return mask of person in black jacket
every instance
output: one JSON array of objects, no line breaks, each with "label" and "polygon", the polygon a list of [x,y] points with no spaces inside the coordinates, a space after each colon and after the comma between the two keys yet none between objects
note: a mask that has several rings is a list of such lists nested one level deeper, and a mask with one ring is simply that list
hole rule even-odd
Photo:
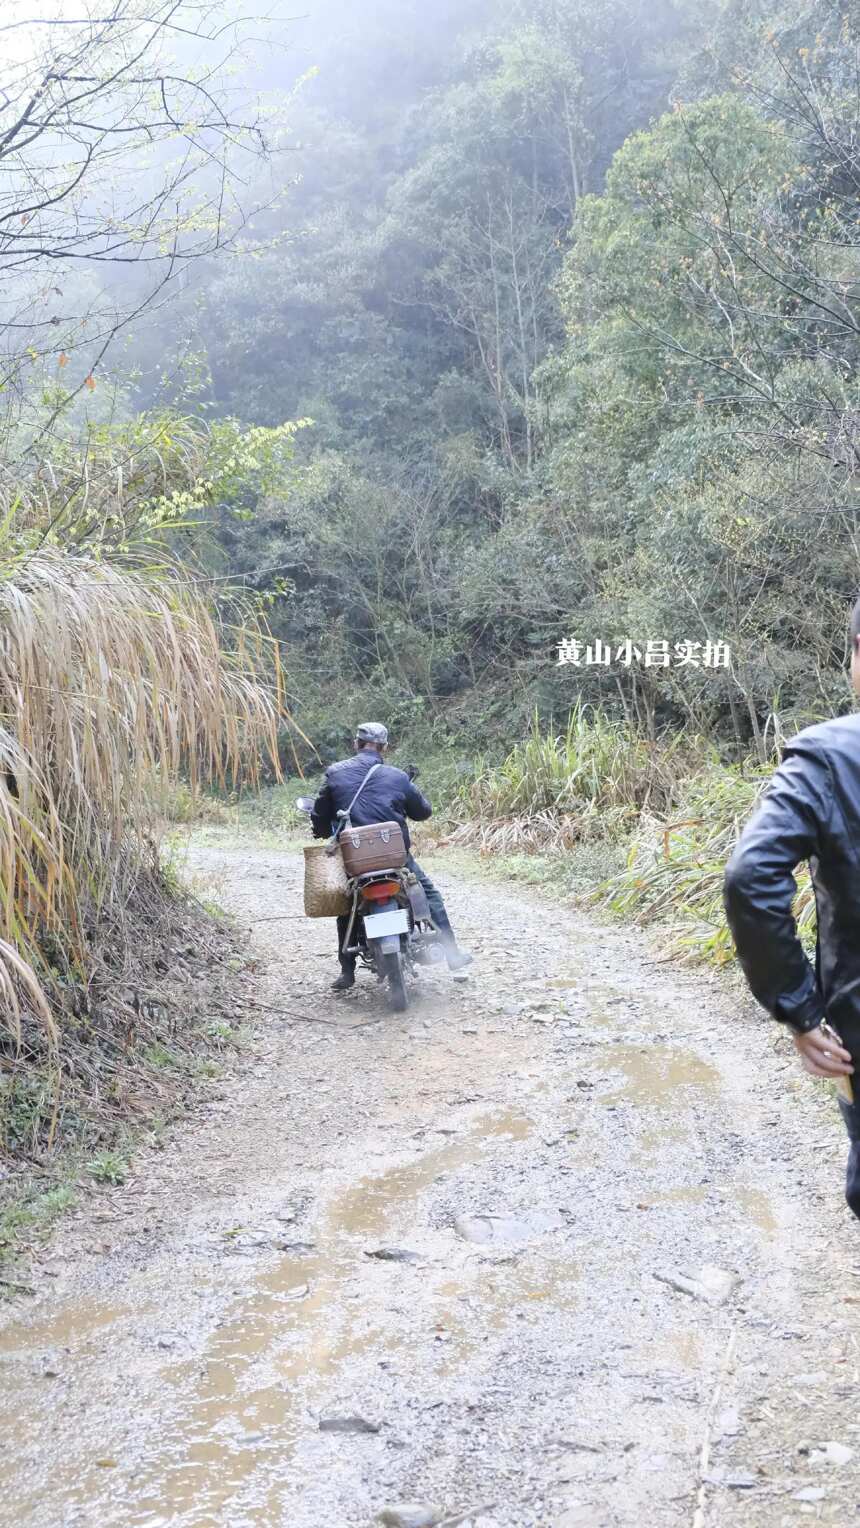
[{"label": "person in black jacket", "polygon": [[[316,798],[311,816],[314,837],[329,838],[338,825],[337,812],[349,808],[361,786],[361,792],[351,810],[351,821],[358,827],[380,822],[397,821],[401,826],[408,855],[406,863],[422,885],[449,969],[458,973],[471,963],[474,957],[458,948],[441,893],[411,855],[408,819],[424,821],[432,815],[432,806],[415,785],[407,772],[383,762],[388,743],[388,729],[379,723],[364,723],[356,729],[353,756],[330,766],[325,774],[325,782]],[[338,947],[341,975],[333,984],[333,990],[344,991],[354,986],[356,957],[343,953],[343,945],[349,919],[338,918]],[[373,768],[374,776],[362,784]]]},{"label": "person in black jacket", "polygon": [[[791,740],[759,806],[741,836],[726,870],[724,896],[727,915],[743,971],[754,996],[772,1015],[790,1029],[804,1068],[814,1076],[837,1080],[840,1107],[850,1139],[845,1195],[850,1209],[860,1219],[860,1099],[850,1078],[860,1057],[860,715],[852,714],[806,729]],[[816,900],[818,935],[815,965],[810,964],[799,940],[792,909],[796,886],[793,871],[804,860],[809,862]],[[852,684],[860,696],[860,599],[851,617]]]}]

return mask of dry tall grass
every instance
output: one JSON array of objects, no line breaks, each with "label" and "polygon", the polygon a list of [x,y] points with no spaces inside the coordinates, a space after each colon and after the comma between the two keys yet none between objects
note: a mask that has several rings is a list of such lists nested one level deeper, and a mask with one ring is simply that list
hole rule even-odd
[{"label": "dry tall grass", "polygon": [[[485,853],[565,853],[584,841],[600,839],[628,845],[627,866],[595,890],[595,897],[625,919],[662,928],[667,954],[722,964],[734,960],[734,949],[723,906],[723,882],[727,861],[773,770],[753,763],[740,767],[722,766],[712,746],[684,732],[654,744],[601,714],[581,707],[573,711],[564,734],[542,731],[536,721],[528,738],[514,748],[499,766],[480,765],[475,780],[462,790],[453,810],[462,820],[446,841],[475,847]],[[807,867],[801,866],[796,875],[798,890],[794,909],[802,939],[811,947],[815,937],[815,898]]]},{"label": "dry tall grass", "polygon": [[212,613],[177,571],[138,572],[47,545],[0,564],[0,1063],[13,1069],[23,1044],[58,1063],[63,1039],[60,1015],[64,985],[86,987],[89,976],[89,939],[94,919],[129,903],[147,857],[151,871],[157,793],[184,772],[194,785],[244,776],[253,779],[264,756],[277,760],[277,703],[263,679],[268,659],[264,634],[252,624],[226,642]]},{"label": "dry tall grass", "polygon": [[[671,815],[643,814],[632,839],[627,867],[603,889],[607,904],[616,912],[640,924],[660,924],[666,933],[668,954],[723,964],[734,959],[734,949],[723,906],[724,870],[740,834],[770,776],[771,770],[730,768],[713,765],[688,779]],[[811,944],[815,935],[815,899],[807,867],[797,870],[798,893],[794,907],[801,935]]]}]

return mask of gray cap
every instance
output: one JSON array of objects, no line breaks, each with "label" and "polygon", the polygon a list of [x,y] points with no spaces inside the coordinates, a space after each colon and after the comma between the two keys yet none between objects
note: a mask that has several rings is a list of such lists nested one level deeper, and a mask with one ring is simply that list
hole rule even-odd
[{"label": "gray cap", "polygon": [[382,747],[387,746],[389,737],[388,730],[385,726],[379,723],[366,723],[358,726],[355,735],[356,740],[375,743]]}]

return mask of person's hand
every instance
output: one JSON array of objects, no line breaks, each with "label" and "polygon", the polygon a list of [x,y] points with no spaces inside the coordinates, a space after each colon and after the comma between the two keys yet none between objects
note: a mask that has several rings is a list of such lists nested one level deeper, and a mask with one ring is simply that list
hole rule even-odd
[{"label": "person's hand", "polygon": [[813,1076],[825,1078],[834,1078],[853,1073],[854,1068],[850,1054],[832,1034],[819,1027],[805,1033],[794,1036],[794,1044],[800,1056],[804,1069]]}]

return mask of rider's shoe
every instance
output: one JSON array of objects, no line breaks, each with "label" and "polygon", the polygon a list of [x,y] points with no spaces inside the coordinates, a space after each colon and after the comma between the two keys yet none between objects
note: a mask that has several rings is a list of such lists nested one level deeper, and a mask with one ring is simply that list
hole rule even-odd
[{"label": "rider's shoe", "polygon": [[445,951],[445,957],[449,969],[454,975],[465,974],[465,969],[474,962],[474,957],[469,953],[460,949],[455,945]]},{"label": "rider's shoe", "polygon": [[355,985],[355,975],[353,971],[343,970],[339,978],[333,982],[331,990],[336,992],[349,990]]}]

